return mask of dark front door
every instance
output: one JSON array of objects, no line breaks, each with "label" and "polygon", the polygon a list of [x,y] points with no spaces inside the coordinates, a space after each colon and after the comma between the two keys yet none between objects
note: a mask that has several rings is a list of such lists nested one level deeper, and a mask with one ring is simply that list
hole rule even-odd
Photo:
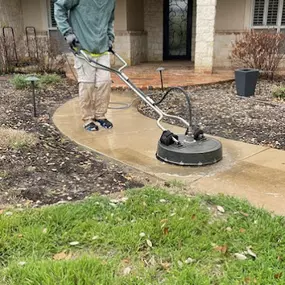
[{"label": "dark front door", "polygon": [[164,0],[164,60],[173,59],[191,59],[191,40],[192,18],[192,0]]}]

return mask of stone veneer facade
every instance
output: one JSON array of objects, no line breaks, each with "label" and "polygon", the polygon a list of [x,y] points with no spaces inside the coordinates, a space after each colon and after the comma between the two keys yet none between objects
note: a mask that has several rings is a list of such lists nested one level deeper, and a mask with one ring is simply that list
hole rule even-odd
[{"label": "stone veneer facade", "polygon": [[147,37],[145,32],[143,31],[116,31],[116,35],[115,48],[118,53],[125,59],[129,65],[134,65],[147,61]]},{"label": "stone veneer facade", "polygon": [[200,72],[213,73],[214,55],[215,30],[215,26],[216,10],[217,0],[198,0],[197,3],[196,39],[195,52],[195,71]]},{"label": "stone veneer facade", "polygon": [[164,0],[144,0],[144,28],[147,33],[147,44],[148,52],[147,57],[148,61],[163,61],[163,4]]}]

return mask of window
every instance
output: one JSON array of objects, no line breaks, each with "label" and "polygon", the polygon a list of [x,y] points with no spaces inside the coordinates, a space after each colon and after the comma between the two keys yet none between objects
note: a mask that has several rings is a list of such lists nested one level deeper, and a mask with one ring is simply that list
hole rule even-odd
[{"label": "window", "polygon": [[49,27],[52,28],[56,28],[57,26],[54,16],[54,4],[55,0],[48,0],[49,14]]},{"label": "window", "polygon": [[284,28],[285,28],[285,0],[253,0],[253,23],[252,23],[254,28],[273,28],[278,30],[276,31],[279,31]]}]

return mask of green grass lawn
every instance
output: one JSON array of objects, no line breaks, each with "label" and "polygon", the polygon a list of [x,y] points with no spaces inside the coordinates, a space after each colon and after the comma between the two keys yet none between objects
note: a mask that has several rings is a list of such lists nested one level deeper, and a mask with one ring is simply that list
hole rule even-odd
[{"label": "green grass lawn", "polygon": [[[159,189],[147,188],[142,190],[134,190],[127,192],[128,200],[119,202],[100,197],[94,197],[79,203],[62,205],[22,211],[10,210],[0,214],[0,284],[31,285],[53,285],[146,284],[201,284],[285,284],[285,235],[284,218],[272,215],[262,210],[255,209],[248,204],[229,197],[220,196],[214,197],[202,196],[189,198],[172,195]],[[219,212],[216,206],[224,207]]]}]

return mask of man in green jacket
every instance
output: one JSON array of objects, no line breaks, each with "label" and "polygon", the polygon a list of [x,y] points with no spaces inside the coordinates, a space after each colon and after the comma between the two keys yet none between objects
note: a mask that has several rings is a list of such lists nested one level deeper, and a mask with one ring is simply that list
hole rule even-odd
[{"label": "man in green jacket", "polygon": [[[79,42],[81,48],[87,52],[96,61],[106,66],[110,66],[110,56],[108,52],[109,48],[112,47],[114,40],[114,20],[115,0],[56,0],[54,5],[55,9],[55,18],[58,28],[66,40],[69,45],[75,44]],[[91,67],[87,62],[79,58],[75,58],[75,68],[77,72],[79,85],[79,98],[83,122],[84,120],[84,128],[89,131],[95,131],[99,129],[96,123],[97,122],[104,128],[109,129],[113,127],[112,123],[105,117],[110,99],[111,87],[111,78],[109,72]]]}]

